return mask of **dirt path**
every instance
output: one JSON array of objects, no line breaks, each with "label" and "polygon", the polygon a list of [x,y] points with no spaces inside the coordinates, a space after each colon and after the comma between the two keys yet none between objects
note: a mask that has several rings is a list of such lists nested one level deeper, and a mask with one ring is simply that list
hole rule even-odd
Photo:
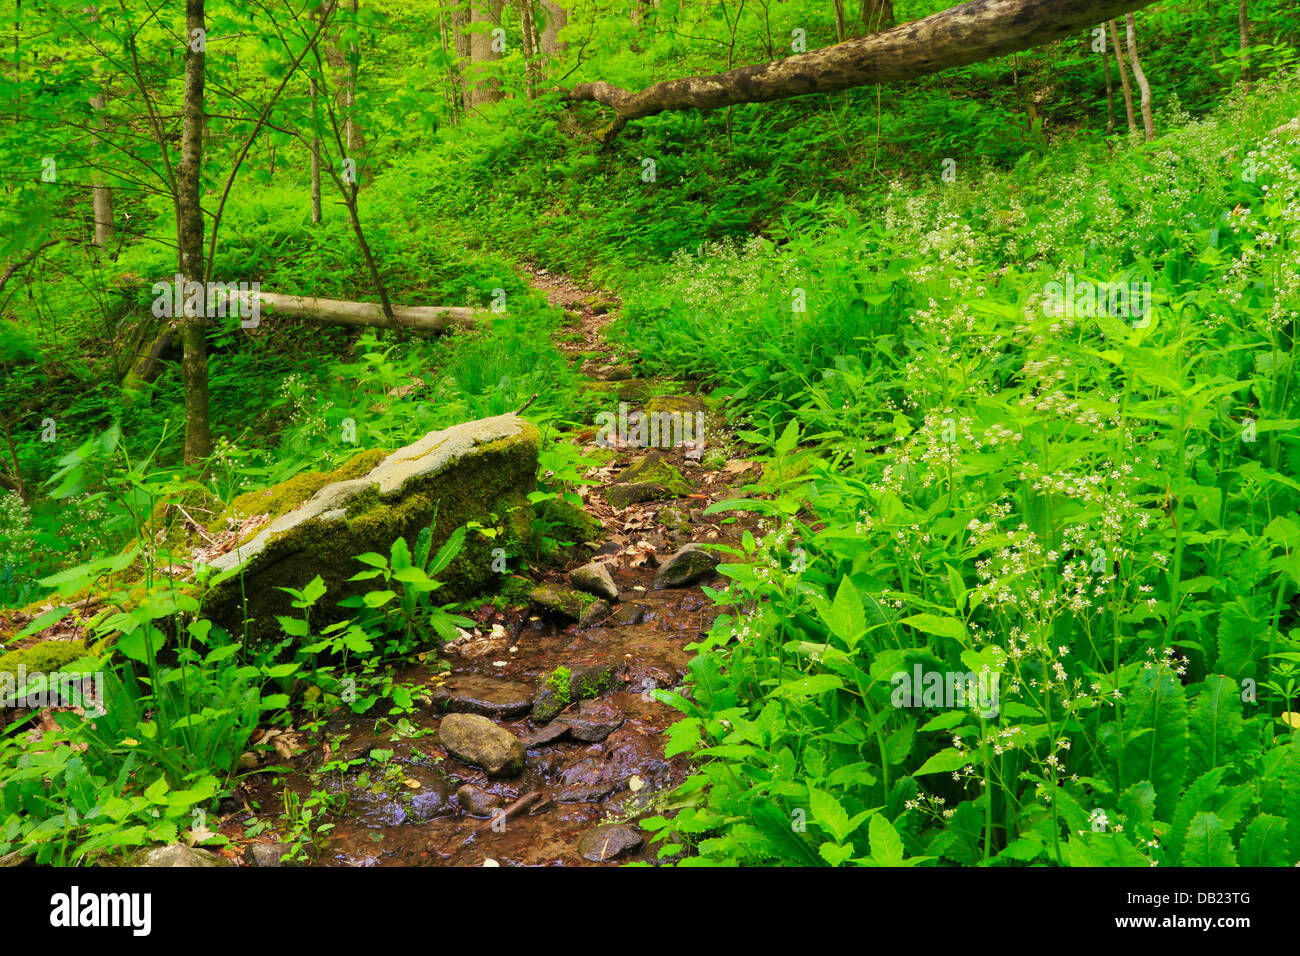
[{"label": "dirt path", "polygon": [[[688,586],[655,588],[656,572],[684,545],[736,541],[750,522],[725,525],[701,512],[709,504],[732,495],[728,487],[755,480],[759,466],[705,455],[706,440],[666,448],[616,447],[613,458],[592,473],[602,483],[584,488],[585,509],[603,525],[592,560],[604,563],[619,594],[607,617],[582,626],[538,607],[478,609],[479,628],[442,649],[451,673],[439,672],[434,656],[397,676],[428,689],[433,702],[397,724],[370,716],[332,721],[323,736],[295,760],[296,770],[274,785],[266,775],[240,798],[279,810],[286,784],[300,806],[322,792],[335,802],[315,863],[331,865],[615,865],[634,860],[655,861],[654,847],[641,843],[634,819],[663,808],[668,793],[686,778],[690,766],[684,757],[665,759],[666,729],[680,715],[653,697],[653,690],[679,687],[691,659],[686,647],[706,633],[717,611],[699,585],[722,580],[709,573]],[[604,341],[604,329],[617,316],[617,302],[541,270],[531,270],[531,281],[570,316],[562,348],[571,354],[613,415],[622,401],[635,410],[659,393],[655,382],[635,378],[625,358]],[[447,711],[479,713],[523,742],[526,752],[521,772],[494,777],[448,753],[437,733]],[[672,465],[689,485],[638,502],[656,489],[621,480],[629,466]],[[560,716],[543,723],[533,700],[539,682],[573,691]],[[567,569],[537,574],[538,585],[568,589]],[[672,393],[678,406],[704,407],[681,390]],[[579,436],[587,451],[597,451],[595,427]],[[609,500],[612,488],[633,501],[620,508]]]}]

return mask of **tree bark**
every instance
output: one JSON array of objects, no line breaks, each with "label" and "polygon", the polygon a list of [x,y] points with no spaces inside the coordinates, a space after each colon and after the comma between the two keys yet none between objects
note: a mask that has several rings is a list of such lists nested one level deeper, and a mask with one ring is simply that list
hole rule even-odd
[{"label": "tree bark", "polygon": [[531,101],[535,95],[541,65],[538,58],[540,42],[535,20],[533,0],[520,0],[519,4],[523,50],[525,58],[525,82],[526,98]]},{"label": "tree bark", "polygon": [[482,25],[468,36],[472,64],[465,91],[465,102],[468,109],[499,101],[502,97],[498,80],[484,77],[482,65],[500,59],[502,54],[493,49],[493,38],[489,30],[499,25],[503,0],[470,0],[470,24]]},{"label": "tree bark", "polygon": [[1140,108],[1143,121],[1145,140],[1149,142],[1154,140],[1154,129],[1151,102],[1151,90],[1140,62],[1137,48],[1135,18],[1131,12],[1126,17],[1126,38],[1127,48],[1135,80],[1140,93]]},{"label": "tree bark", "polygon": [[241,294],[236,293],[231,297],[246,299],[255,295],[264,307],[269,307],[275,315],[307,318],[325,324],[441,332],[453,326],[473,326],[477,318],[485,314],[485,310],[465,307],[392,305],[393,319],[387,317],[381,304],[257,292]]},{"label": "tree bark", "polygon": [[[194,48],[195,31],[205,31],[204,0],[186,0],[186,37],[181,141],[182,157],[177,172],[177,195],[178,269],[186,282],[204,283],[204,226],[201,198],[202,151],[205,122],[204,105],[205,53]],[[199,466],[211,453],[208,374],[205,315],[192,315],[194,304],[191,300],[180,320],[183,348],[182,370],[184,382],[186,418],[184,461],[189,466]]]},{"label": "tree bark", "polygon": [[860,35],[870,35],[891,28],[895,25],[895,14],[892,0],[862,0],[860,10]]},{"label": "tree bark", "polygon": [[[1248,0],[1240,0],[1238,11],[1239,47],[1240,51],[1246,51],[1250,45],[1250,29],[1248,15]],[[1247,81],[1251,79],[1249,58],[1243,60],[1242,79]]]},{"label": "tree bark", "polygon": [[[114,234],[113,211],[113,200],[110,188],[103,184],[103,173],[96,173],[95,182],[92,188],[92,206],[94,221],[94,244],[103,249],[107,249],[111,242]],[[91,99],[91,105],[95,114],[94,127],[97,131],[102,131],[104,124],[102,113],[106,106],[106,94],[102,92]],[[97,134],[96,141],[101,140]]]},{"label": "tree bark", "polygon": [[540,0],[545,13],[545,20],[540,37],[540,44],[541,52],[549,56],[556,57],[562,56],[566,52],[567,44],[559,39],[559,31],[567,25],[568,19],[568,11],[563,7],[548,0]]},{"label": "tree bark", "polygon": [[1130,135],[1137,135],[1138,130],[1134,105],[1123,48],[1121,45],[1115,23],[1112,18],[1107,24],[1119,71],[1128,127]]},{"label": "tree bark", "polygon": [[[312,223],[321,224],[323,220],[321,177],[321,147],[319,135],[313,130],[311,141],[310,157],[311,165],[311,195]],[[315,118],[318,97],[318,83],[313,77],[310,81],[310,92],[313,114]]]},{"label": "tree bark", "polygon": [[466,31],[469,21],[469,14],[464,3],[457,0],[446,0],[450,5],[450,17],[454,54],[453,79],[455,84],[456,112],[461,114],[467,108],[468,74],[471,67],[471,55],[469,35]]},{"label": "tree bark", "polygon": [[898,82],[1017,52],[1071,35],[1084,28],[1151,4],[1156,0],[973,0],[926,18],[830,47],[718,74],[665,81],[634,93],[603,81],[580,84],[562,94],[570,101],[594,101],[612,108],[618,116],[603,135],[607,141],[629,121],[671,110],[710,110],[749,102],[764,102],[879,83]]},{"label": "tree bark", "polygon": [[1106,130],[1108,134],[1113,134],[1116,125],[1114,95],[1114,88],[1110,64],[1110,51],[1107,47],[1103,52],[1103,60],[1107,106],[1107,123]]},{"label": "tree bark", "polygon": [[351,21],[338,21],[338,29],[325,49],[326,60],[334,75],[335,101],[342,121],[343,141],[349,156],[355,156],[364,150],[364,139],[356,113],[356,91],[359,50],[344,41],[344,33],[348,24],[355,25],[358,6],[357,0],[353,0],[351,7],[353,15]]}]

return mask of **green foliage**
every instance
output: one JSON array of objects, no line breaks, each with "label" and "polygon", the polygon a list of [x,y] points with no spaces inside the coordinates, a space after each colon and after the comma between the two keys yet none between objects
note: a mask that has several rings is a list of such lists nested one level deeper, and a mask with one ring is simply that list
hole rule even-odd
[{"label": "green foliage", "polygon": [[[977,189],[899,190],[874,221],[834,204],[818,230],[685,256],[629,300],[627,330],[652,369],[705,376],[754,422],[737,433],[764,448],[773,498],[715,503],[710,512],[757,511],[766,528],[719,568],[731,585],[715,595],[722,612],[691,665],[690,695],[660,694],[683,712],[668,749],[698,758],[698,776],[678,793],[679,813],[655,824],[656,840],[711,863],[865,863],[914,857],[964,865],[1239,865],[1246,861],[1295,862],[1293,791],[1297,565],[1294,422],[1300,421],[1291,315],[1295,214],[1300,172],[1295,145],[1266,133],[1297,108],[1292,85],[1255,92],[1253,116],[1232,107],[1151,149],[1124,150],[1102,165],[1066,153],[985,179]],[[1153,286],[1150,315],[1052,314],[1043,304],[1069,272],[1075,282],[1143,279]],[[997,712],[948,699],[900,701],[892,686],[915,669],[996,677]],[[1238,143],[1264,171],[1253,181],[1223,174],[1223,154]],[[1141,185],[1158,174],[1181,187],[1157,195]],[[1284,832],[1288,850],[1264,849]]]}]

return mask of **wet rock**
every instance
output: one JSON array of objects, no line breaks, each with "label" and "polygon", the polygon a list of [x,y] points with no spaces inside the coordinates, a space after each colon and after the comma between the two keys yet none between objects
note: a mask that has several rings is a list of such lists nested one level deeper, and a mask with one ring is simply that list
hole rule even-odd
[{"label": "wet rock", "polygon": [[598,696],[616,685],[613,670],[608,664],[578,668],[560,667],[539,678],[533,702],[532,720],[537,723],[547,723],[562,711],[576,701]]},{"label": "wet rock", "polygon": [[[353,579],[357,566],[350,556],[372,551],[387,553],[395,539],[433,525],[433,550],[438,549],[458,527],[475,520],[491,527],[497,516],[532,514],[528,496],[535,488],[540,434],[537,427],[511,414],[461,424],[431,433],[377,461],[360,456],[354,471],[339,469],[327,476],[306,472],[263,493],[241,496],[230,506],[229,517],[270,514],[272,521],[209,564],[216,571],[242,570],[240,575],[230,575],[205,598],[204,614],[228,626],[250,620],[250,638],[280,637],[274,616],[294,613],[286,588],[301,588],[319,574],[331,598],[313,608],[313,623],[326,624],[349,616],[336,600],[371,590],[371,583]],[[496,584],[490,540],[471,534],[457,558],[440,574],[439,601],[460,600]]]},{"label": "wet rock", "polygon": [[656,519],[659,524],[670,532],[686,533],[690,531],[691,521],[687,514],[681,509],[674,507],[663,507],[658,511]]},{"label": "wet rock", "polygon": [[646,613],[644,607],[631,604],[623,604],[613,612],[608,623],[617,626],[630,627],[644,622]]},{"label": "wet rock", "polygon": [[582,625],[592,622],[592,615],[607,616],[610,607],[607,603],[593,612],[592,607],[601,603],[600,599],[593,595],[567,588],[548,586],[533,589],[529,596],[533,603],[555,615],[577,621]]},{"label": "wet rock", "polygon": [[624,366],[610,364],[597,367],[593,374],[597,380],[609,382],[620,381],[624,381],[632,378],[632,370]]},{"label": "wet rock", "polygon": [[457,789],[457,796],[461,806],[468,814],[478,817],[489,817],[501,804],[501,798],[496,795],[470,784],[466,784]]},{"label": "wet rock", "polygon": [[618,589],[605,562],[591,562],[569,572],[569,579],[576,588],[586,592],[611,601],[617,601],[619,596]]},{"label": "wet rock", "polygon": [[605,799],[615,788],[615,782],[607,780],[591,782],[579,782],[562,788],[555,797],[556,803],[596,803]]},{"label": "wet rock", "polygon": [[151,848],[137,852],[132,859],[132,865],[147,867],[210,867],[229,866],[230,862],[209,851],[199,848],[193,848],[181,843]]},{"label": "wet rock", "polygon": [[669,557],[657,571],[654,580],[654,588],[659,589],[687,586],[708,578],[713,575],[719,563],[719,556],[714,552],[708,551],[696,544],[688,544]]},{"label": "wet rock", "polygon": [[588,606],[579,620],[579,627],[587,627],[595,624],[607,618],[612,612],[612,606],[603,599],[599,599]]},{"label": "wet rock", "polygon": [[613,507],[624,508],[636,503],[670,499],[677,496],[666,486],[655,482],[639,482],[635,483],[621,483],[608,486],[605,491],[606,500]]},{"label": "wet rock", "polygon": [[284,858],[290,851],[290,847],[283,843],[256,843],[245,850],[245,860],[248,865],[258,867],[279,867],[284,865]]},{"label": "wet rock", "polygon": [[705,412],[707,407],[703,399],[693,395],[661,395],[652,397],[646,401],[644,408],[646,412],[652,414],[671,413],[675,412],[683,414]]},{"label": "wet rock", "polygon": [[569,735],[578,741],[595,742],[602,740],[623,724],[624,716],[620,710],[607,702],[599,701],[583,701],[574,712],[564,714],[555,719],[555,724],[562,724],[568,728]]},{"label": "wet rock", "polygon": [[526,749],[532,749],[554,741],[565,735],[567,729],[563,724],[551,723],[532,731],[521,738]]},{"label": "wet rock", "polygon": [[617,479],[618,483],[652,482],[665,486],[675,494],[685,494],[690,492],[690,485],[676,468],[665,460],[661,452],[652,450],[620,473]]},{"label": "wet rock", "polygon": [[531,687],[527,684],[478,675],[467,674],[453,676],[432,690],[431,697],[433,709],[444,712],[470,713],[490,717],[506,718],[525,714],[531,709],[533,692]]},{"label": "wet rock", "polygon": [[677,469],[664,460],[660,452],[652,451],[620,473],[615,483],[605,489],[606,500],[615,507],[623,508],[633,503],[674,498],[690,493],[691,488]]},{"label": "wet rock", "polygon": [[473,714],[450,714],[443,718],[438,732],[441,743],[452,755],[466,763],[481,767],[493,776],[505,776],[517,773],[522,769],[525,753],[523,743],[511,733],[499,727],[485,717]]},{"label": "wet rock", "polygon": [[626,825],[608,825],[599,827],[585,834],[579,842],[578,849],[583,858],[592,862],[603,862],[636,850],[643,844],[643,838],[637,831]]}]

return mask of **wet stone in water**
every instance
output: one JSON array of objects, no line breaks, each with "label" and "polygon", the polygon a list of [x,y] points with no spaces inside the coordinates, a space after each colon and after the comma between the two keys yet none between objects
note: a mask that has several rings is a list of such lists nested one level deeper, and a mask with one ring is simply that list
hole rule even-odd
[{"label": "wet stone in water", "polygon": [[626,825],[606,825],[590,831],[581,838],[578,848],[583,858],[592,862],[604,862],[638,849],[643,844],[643,838],[637,831]]}]

